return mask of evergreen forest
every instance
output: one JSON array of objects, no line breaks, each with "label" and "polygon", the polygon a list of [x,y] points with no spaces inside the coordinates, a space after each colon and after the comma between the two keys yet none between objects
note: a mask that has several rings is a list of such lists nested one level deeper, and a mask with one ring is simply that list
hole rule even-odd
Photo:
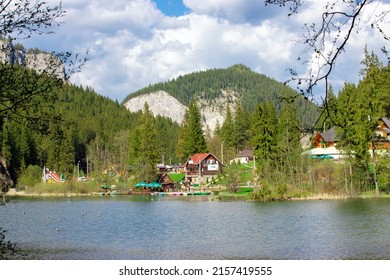
[{"label": "evergreen forest", "polygon": [[280,82],[258,73],[241,64],[237,64],[225,69],[212,69],[196,72],[181,76],[166,82],[153,84],[127,96],[122,103],[123,104],[131,98],[144,94],[161,90],[166,91],[184,105],[188,107],[192,99],[200,98],[206,100],[212,100],[218,98],[223,90],[233,92],[241,97],[242,107],[250,113],[254,112],[256,108],[256,104],[266,102],[272,102],[276,109],[280,112],[283,99],[287,97],[293,97],[297,107],[300,121],[305,128],[311,128],[316,122],[318,115],[318,109],[317,105],[307,100],[294,90]]}]

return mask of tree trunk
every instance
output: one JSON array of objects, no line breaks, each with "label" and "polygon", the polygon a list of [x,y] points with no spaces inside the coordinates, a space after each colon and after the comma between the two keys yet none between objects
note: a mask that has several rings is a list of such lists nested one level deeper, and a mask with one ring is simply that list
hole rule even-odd
[{"label": "tree trunk", "polygon": [[9,172],[7,167],[5,159],[3,158],[1,154],[0,155],[0,191],[1,201],[0,203],[5,204],[5,195],[13,185],[13,181],[12,180]]}]

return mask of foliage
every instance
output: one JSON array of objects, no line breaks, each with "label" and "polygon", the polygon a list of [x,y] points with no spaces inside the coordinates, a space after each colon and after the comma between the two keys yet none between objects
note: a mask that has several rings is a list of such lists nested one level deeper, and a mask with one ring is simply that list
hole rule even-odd
[{"label": "foliage", "polygon": [[237,192],[239,188],[240,178],[240,170],[237,168],[236,168],[235,164],[232,164],[228,166],[226,172],[225,170],[226,183],[226,187],[230,192],[235,193]]},{"label": "foliage", "polygon": [[300,161],[302,150],[300,143],[301,133],[301,125],[298,119],[296,108],[293,103],[289,102],[285,102],[282,107],[282,111],[278,119],[277,130],[277,148],[276,146],[277,154],[277,168],[285,174],[288,174],[292,182],[297,182],[298,180],[296,174],[298,174],[301,163]]},{"label": "foliage", "polygon": [[378,184],[381,192],[390,193],[390,159],[389,155],[385,155],[385,156],[379,158],[376,166],[378,175],[377,176],[378,180]]},{"label": "foliage", "polygon": [[181,129],[178,140],[178,148],[180,159],[185,161],[191,156],[198,153],[203,153],[207,151],[207,146],[205,136],[202,128],[201,121],[201,115],[196,103],[192,101],[186,114],[182,124]]},{"label": "foliage", "polygon": [[126,103],[129,99],[147,93],[163,90],[167,92],[188,107],[193,99],[201,98],[207,100],[211,100],[221,96],[222,91],[227,91],[234,92],[241,98],[241,106],[251,113],[256,109],[256,104],[269,101],[273,103],[275,107],[280,101],[282,97],[282,93],[288,91],[291,95],[296,97],[294,101],[298,109],[299,118],[302,124],[308,127],[313,126],[318,116],[318,109],[316,105],[300,97],[295,91],[283,84],[265,76],[254,72],[242,64],[238,64],[225,69],[212,69],[196,72],[178,77],[167,82],[154,84],[140,90],[127,96],[122,103]]},{"label": "foliage", "polygon": [[136,139],[140,142],[137,143],[138,150],[135,154],[135,164],[137,168],[136,171],[137,176],[140,181],[144,181],[151,182],[157,180],[157,172],[156,167],[158,162],[157,131],[157,127],[152,112],[151,112],[147,103],[145,103],[143,111],[141,120],[139,126],[136,130],[139,135]]},{"label": "foliage", "polygon": [[243,107],[242,102],[243,101],[237,100],[235,104],[234,125],[234,136],[235,150],[238,151],[249,148],[249,147],[248,143],[251,136],[250,125],[250,115],[248,111]]},{"label": "foliage", "polygon": [[35,165],[29,165],[23,172],[20,177],[18,181],[18,186],[21,187],[29,186],[33,186],[38,183],[42,181],[42,167]]},{"label": "foliage", "polygon": [[[142,117],[139,113],[131,113],[124,107],[106,97],[99,95],[90,88],[84,88],[64,83],[61,87],[45,87],[45,95],[33,97],[39,99],[40,106],[29,112],[22,110],[28,117],[23,119],[9,111],[3,120],[0,132],[1,146],[1,152],[6,160],[13,179],[17,181],[28,165],[46,166],[51,170],[66,174],[67,179],[74,175],[74,166],[80,162],[80,169],[88,176],[92,174],[99,176],[103,171],[112,166],[116,166],[119,172],[126,173],[128,169],[129,148],[129,134],[134,133]],[[158,153],[175,160],[175,151],[176,141],[172,141],[179,130],[178,125],[166,118],[158,117],[156,121],[156,136],[160,144]],[[17,66],[15,75],[33,75],[32,71]],[[30,80],[24,77],[20,82],[19,88],[24,88],[23,83]],[[2,88],[6,87],[7,83],[15,80],[2,80]],[[48,83],[55,84],[56,80],[46,76]],[[52,112],[58,117],[53,119]]]},{"label": "foliage", "polygon": [[[302,94],[308,98],[312,98],[314,89],[321,81],[325,86],[325,95],[324,100],[326,100],[329,88],[328,80],[336,65],[336,62],[343,53],[354,32],[358,33],[362,27],[362,22],[373,29],[376,29],[385,41],[389,41],[389,36],[385,33],[385,29],[381,26],[384,22],[390,10],[385,10],[380,13],[371,15],[369,20],[363,20],[365,10],[371,5],[380,5],[381,0],[365,0],[359,1],[351,0],[339,1],[335,0],[333,1],[327,1],[322,10],[317,23],[305,23],[304,28],[307,31],[302,36],[303,50],[298,59],[309,65],[309,69],[304,76],[300,76],[294,69],[289,69],[292,75],[291,82],[297,82],[298,86]],[[281,6],[290,5],[290,12],[289,16],[296,14],[303,3],[301,0],[265,0],[265,4],[275,4]],[[387,53],[385,46],[382,50]],[[309,57],[307,60],[304,55]]]},{"label": "foliage", "polygon": [[6,260],[15,258],[15,260],[17,256],[22,255],[17,247],[15,243],[13,243],[10,241],[6,241],[6,237],[5,235],[7,231],[1,227],[0,228],[0,260]]},{"label": "foliage", "polygon": [[271,102],[258,104],[257,108],[252,117],[252,144],[255,148],[254,149],[254,155],[256,158],[256,163],[258,171],[260,176],[266,176],[273,169],[276,157],[277,139],[277,113]]}]

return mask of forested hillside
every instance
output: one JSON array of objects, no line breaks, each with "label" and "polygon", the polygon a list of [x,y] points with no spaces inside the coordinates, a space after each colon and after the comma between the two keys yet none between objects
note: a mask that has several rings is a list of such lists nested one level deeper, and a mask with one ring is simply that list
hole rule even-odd
[{"label": "forested hillside", "polygon": [[188,107],[192,98],[197,97],[207,100],[211,100],[220,96],[222,91],[231,91],[242,97],[242,105],[249,113],[254,112],[258,103],[271,101],[280,112],[283,97],[288,96],[297,96],[295,100],[300,121],[305,126],[312,126],[318,117],[318,107],[314,104],[307,101],[289,87],[264,75],[256,73],[251,70],[242,64],[238,64],[225,69],[212,69],[205,71],[200,71],[185,75],[179,77],[166,82],[151,85],[131,94],[125,98],[122,104],[125,104],[128,100],[137,96],[162,90],[167,92]]},{"label": "forested hillside", "polygon": [[[64,174],[68,177],[73,176],[75,166],[79,165],[82,172],[99,174],[105,169],[114,166],[124,170],[128,170],[128,151],[130,132],[137,127],[140,117],[140,113],[131,113],[118,103],[100,95],[90,88],[84,88],[62,82],[49,77],[45,77],[45,88],[38,94],[30,94],[34,97],[29,101],[18,111],[8,110],[6,101],[1,103],[0,134],[1,143],[0,151],[7,164],[9,170],[14,181],[18,179],[29,166],[40,166],[42,171],[43,166]],[[13,91],[24,91],[28,88],[38,88],[37,82],[31,84],[32,78],[43,79],[31,70],[17,66],[1,65],[1,70],[4,74],[7,69],[13,73],[7,76],[18,77],[18,86],[15,90],[15,79],[1,79],[2,96],[11,100]],[[158,118],[157,125],[158,129],[159,151],[174,154],[175,141],[165,141],[167,131],[173,138],[179,129],[178,125],[165,118]]]}]

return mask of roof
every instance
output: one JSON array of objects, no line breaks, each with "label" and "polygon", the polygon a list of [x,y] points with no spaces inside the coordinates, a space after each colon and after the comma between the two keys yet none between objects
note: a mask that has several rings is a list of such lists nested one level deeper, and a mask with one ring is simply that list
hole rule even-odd
[{"label": "roof", "polygon": [[332,128],[324,132],[320,133],[320,134],[325,141],[328,142],[334,142],[339,140],[336,134],[336,129],[337,128],[333,127]]},{"label": "roof", "polygon": [[194,162],[192,163],[196,165],[197,165],[209,155],[211,154],[209,153],[204,153],[200,154],[196,154],[191,157],[190,156],[190,161]]},{"label": "roof", "polygon": [[169,173],[171,174],[167,174],[170,179],[175,183],[179,182],[185,179],[185,173]]},{"label": "roof", "polygon": [[246,150],[244,150],[239,152],[238,157],[253,157],[253,151],[248,149]]},{"label": "roof", "polygon": [[196,154],[190,157],[189,161],[186,164],[190,163],[191,164],[197,165],[202,161],[208,157],[211,156],[217,160],[219,163],[220,161],[217,157],[210,153],[203,153],[201,154]]},{"label": "roof", "polygon": [[390,128],[390,120],[388,118],[384,117],[381,118],[381,119],[387,128]]}]

